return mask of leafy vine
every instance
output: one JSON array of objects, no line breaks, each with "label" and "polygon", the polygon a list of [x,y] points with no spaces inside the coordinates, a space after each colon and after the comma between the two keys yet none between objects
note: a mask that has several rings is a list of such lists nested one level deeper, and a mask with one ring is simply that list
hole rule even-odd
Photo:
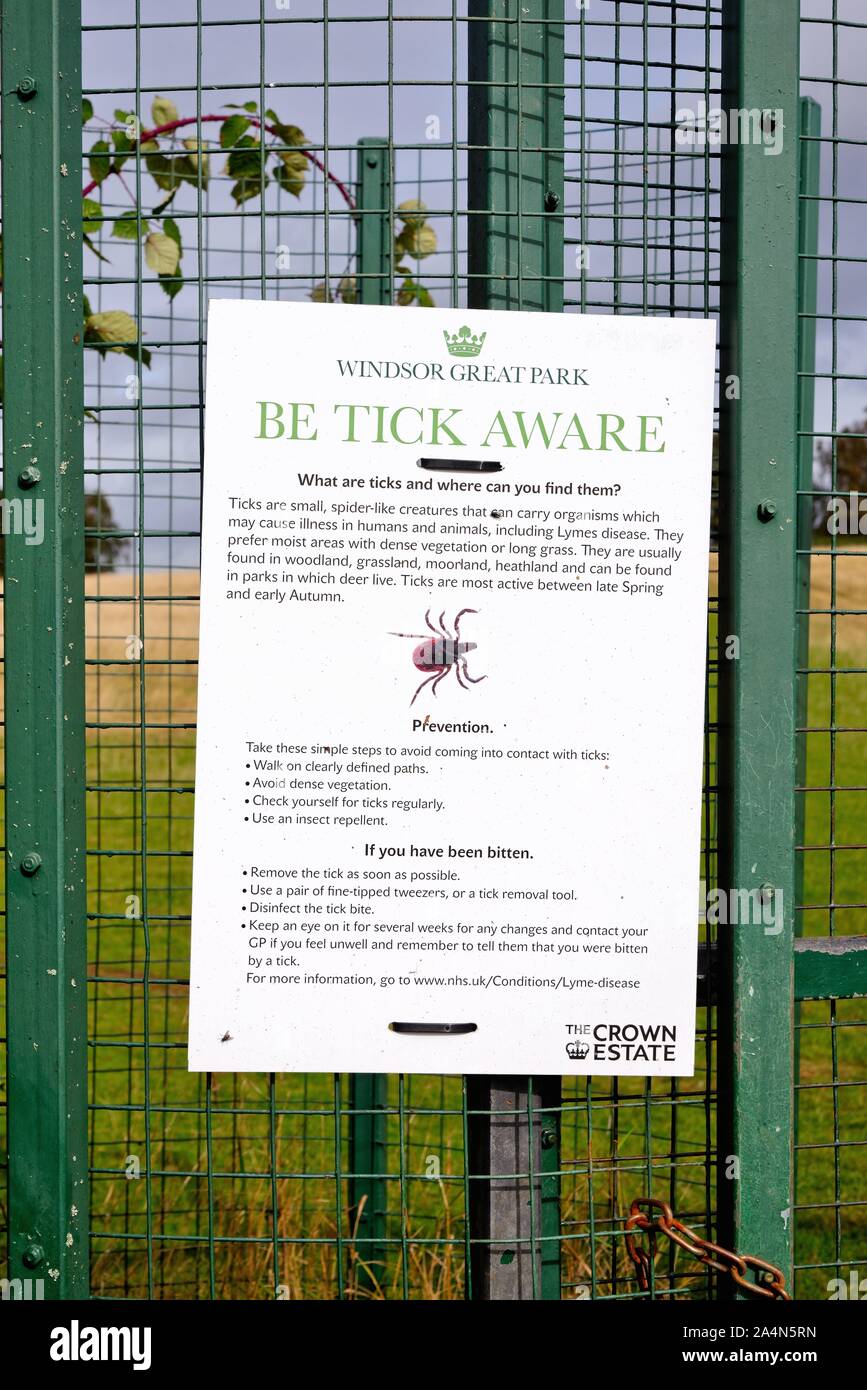
[{"label": "leafy vine", "polygon": [[[271,108],[261,112],[257,101],[227,106],[223,113],[181,117],[174,102],[160,95],[152,102],[150,127],[144,130],[136,113],[118,110],[88,152],[89,180],[83,190],[83,229],[85,246],[102,261],[108,259],[92,238],[111,220],[111,236],[122,241],[142,242],[144,261],[171,300],[183,289],[183,242],[180,227],[169,211],[179,190],[186,184],[206,192],[211,174],[211,158],[216,152],[227,156],[223,173],[233,180],[231,196],[237,208],[261,194],[271,182],[296,198],[301,196],[310,166],[316,167],[340,194],[353,214],[358,214],[353,194],[313,150],[300,127],[282,121]],[[429,307],[434,303],[428,289],[421,283],[406,260],[421,261],[437,250],[436,234],[427,219],[425,204],[411,199],[396,209],[393,260],[396,274],[402,277],[394,292],[396,304]],[[148,367],[152,356],[142,342],[134,316],[119,308],[94,312],[86,298],[84,304],[84,340],[102,353],[119,351]],[[134,190],[123,173],[127,161],[138,153],[160,196],[150,212],[144,214],[139,179]],[[130,198],[131,208],[110,219],[104,214],[102,203],[92,196],[112,176],[118,179]],[[354,304],[358,297],[356,278],[347,272],[332,293],[323,282],[314,287],[310,298],[319,302],[328,298]],[[216,143],[203,139],[202,126],[220,126]],[[94,120],[93,104],[85,99],[82,116],[85,126]],[[193,127],[195,135],[183,135]]]}]

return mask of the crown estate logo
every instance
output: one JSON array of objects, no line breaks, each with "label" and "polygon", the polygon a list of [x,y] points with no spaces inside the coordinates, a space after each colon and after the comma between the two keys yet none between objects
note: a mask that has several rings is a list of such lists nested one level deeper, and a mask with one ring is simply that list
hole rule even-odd
[{"label": "the crown estate logo", "polygon": [[453,336],[443,329],[443,335],[450,355],[460,358],[474,358],[479,356],[485,341],[486,333],[483,333],[479,336],[473,334],[468,326],[464,325]]}]

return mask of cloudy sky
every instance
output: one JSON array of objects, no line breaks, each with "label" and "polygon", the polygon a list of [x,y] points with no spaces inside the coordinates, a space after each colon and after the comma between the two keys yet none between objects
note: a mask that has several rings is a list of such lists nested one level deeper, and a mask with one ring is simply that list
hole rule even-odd
[{"label": "cloudy sky", "polygon": [[[396,147],[394,202],[420,196],[430,209],[439,250],[418,267],[438,304],[464,298],[466,161],[460,145],[466,140],[467,0],[212,0],[84,0],[84,81],[94,106],[84,148],[105,134],[117,111],[138,111],[147,126],[154,96],[171,98],[182,116],[225,114],[228,104],[264,99],[283,121],[300,127],[338,180],[353,187],[356,142],[363,136],[388,136]],[[620,310],[709,313],[717,304],[718,158],[672,146],[672,113],[719,87],[719,6],[591,2],[586,10],[566,0],[566,295],[574,312]],[[146,529],[177,533],[147,543],[148,564],[196,565],[200,446],[200,326],[209,296],[305,298],[326,273],[324,209],[328,212],[328,271],[336,282],[353,267],[354,229],[343,195],[312,172],[298,200],[273,186],[237,213],[221,170],[226,156],[213,153],[210,186],[199,208],[196,188],[183,186],[171,207],[183,240],[185,287],[171,303],[146,269],[140,301],[136,285],[138,245],[103,236],[104,263],[85,253],[92,307],[134,312],[153,351],[152,367],[143,373],[141,415],[134,408],[134,363],[116,355],[88,361],[89,395],[102,423],[88,426],[88,461],[123,525],[133,525],[139,514],[136,461],[144,460]],[[867,406],[864,376],[865,236],[864,190],[867,186],[864,130],[867,21],[860,0],[837,0],[834,26],[831,0],[802,0],[803,91],[821,106],[822,132],[816,430],[850,425]],[[138,179],[132,162],[101,189],[104,208],[117,216],[135,206]],[[141,202],[145,217],[163,196],[142,171]],[[589,267],[583,278],[575,267],[578,245],[589,247]],[[216,144],[218,126],[202,127]]]}]

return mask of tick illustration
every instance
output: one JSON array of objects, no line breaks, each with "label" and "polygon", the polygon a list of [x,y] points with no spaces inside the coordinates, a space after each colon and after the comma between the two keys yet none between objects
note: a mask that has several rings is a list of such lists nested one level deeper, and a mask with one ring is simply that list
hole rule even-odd
[{"label": "tick illustration", "polygon": [[436,687],[453,668],[457,680],[462,689],[470,689],[465,681],[475,684],[485,680],[485,676],[472,678],[467,671],[466,654],[478,647],[475,642],[462,641],[460,634],[460,621],[467,614],[475,614],[478,610],[464,608],[458,612],[454,620],[454,635],[446,628],[443,614],[439,616],[438,627],[433,624],[429,609],[425,615],[425,622],[432,635],[393,632],[389,634],[405,638],[421,639],[420,644],[414,648],[412,655],[413,662],[418,671],[429,673],[417,688],[410,704],[411,708],[423,687],[430,685],[432,694],[436,695]]}]

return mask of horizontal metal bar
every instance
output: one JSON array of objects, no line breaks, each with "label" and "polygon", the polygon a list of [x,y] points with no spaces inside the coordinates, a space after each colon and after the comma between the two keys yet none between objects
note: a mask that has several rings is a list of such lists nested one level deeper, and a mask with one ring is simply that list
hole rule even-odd
[{"label": "horizontal metal bar", "polygon": [[867,996],[867,936],[826,938],[800,938],[794,942],[795,964],[795,998],[799,1001],[836,998],[850,998]]}]

